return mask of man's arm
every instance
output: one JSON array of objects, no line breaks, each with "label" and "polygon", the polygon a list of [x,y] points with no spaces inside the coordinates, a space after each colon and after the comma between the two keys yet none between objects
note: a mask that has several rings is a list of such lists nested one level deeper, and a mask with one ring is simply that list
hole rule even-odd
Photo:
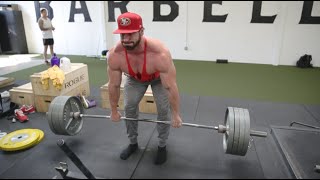
[{"label": "man's arm", "polygon": [[43,25],[43,20],[40,18],[38,21],[39,29],[40,27],[41,31],[44,31],[52,29],[50,28],[44,28]]},{"label": "man's arm", "polygon": [[109,77],[108,88],[109,97],[111,108],[111,113],[116,113],[117,111],[117,106],[119,101],[120,95],[120,88],[122,77],[122,73],[120,69],[119,61],[118,61],[113,53],[111,53],[109,54],[107,72]]},{"label": "man's arm", "polygon": [[55,28],[54,26],[53,28],[52,22],[53,21],[49,21],[51,22],[51,28],[54,32]]},{"label": "man's arm", "polygon": [[178,124],[182,122],[180,116],[180,102],[179,91],[176,82],[176,70],[170,54],[169,52],[168,52],[163,55],[162,56],[162,61],[160,64],[160,69],[159,67],[161,81],[163,86],[168,92],[168,97],[171,107],[172,110],[173,124],[174,127],[177,127],[182,126]]}]

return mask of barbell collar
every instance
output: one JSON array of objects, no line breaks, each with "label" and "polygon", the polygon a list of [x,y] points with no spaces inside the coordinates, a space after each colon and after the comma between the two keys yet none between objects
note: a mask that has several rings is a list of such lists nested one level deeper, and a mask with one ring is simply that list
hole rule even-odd
[{"label": "barbell collar", "polygon": [[225,133],[227,128],[225,127],[227,126],[222,125],[218,125],[218,130],[217,128],[219,134],[220,133]]}]

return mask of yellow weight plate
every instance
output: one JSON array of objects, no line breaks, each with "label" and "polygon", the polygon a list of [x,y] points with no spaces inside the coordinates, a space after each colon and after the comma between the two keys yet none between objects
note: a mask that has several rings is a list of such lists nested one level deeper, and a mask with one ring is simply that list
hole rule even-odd
[{"label": "yellow weight plate", "polygon": [[38,143],[38,140],[40,136],[39,132],[35,130],[29,129],[22,129],[10,133],[8,134],[0,140],[0,149],[4,150],[5,151],[16,151],[25,149],[33,146]]},{"label": "yellow weight plate", "polygon": [[[34,146],[38,144],[43,140],[44,136],[44,132],[42,130],[38,129],[28,129],[34,131],[38,131],[39,135],[39,137],[37,141],[38,142],[33,145]],[[31,145],[29,148],[32,147]]]},{"label": "yellow weight plate", "polygon": [[8,134],[5,132],[0,132],[0,139],[1,139]]},{"label": "yellow weight plate", "polygon": [[35,130],[39,132],[39,136],[37,144],[34,145],[37,145],[38,144],[43,140],[44,136],[44,132],[42,130],[38,129],[32,129]]}]

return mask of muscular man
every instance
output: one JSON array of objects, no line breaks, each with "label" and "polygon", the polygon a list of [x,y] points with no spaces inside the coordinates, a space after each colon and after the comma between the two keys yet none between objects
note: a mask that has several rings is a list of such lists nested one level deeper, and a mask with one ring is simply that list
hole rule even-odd
[{"label": "muscular man", "polygon": [[[112,33],[119,34],[121,39],[108,53],[108,70],[109,80],[108,89],[111,108],[111,121],[120,121],[121,115],[117,109],[117,105],[120,97],[120,86],[122,79],[122,71],[128,76],[124,86],[124,95],[125,117],[132,118],[138,118],[139,112],[139,103],[144,95],[149,85],[151,85],[152,91],[156,102],[158,114],[157,119],[160,121],[168,121],[172,120],[172,127],[179,128],[182,124],[179,107],[179,94],[176,82],[176,71],[169,50],[158,40],[144,36],[144,29],[141,17],[137,14],[128,12],[121,15],[117,18],[118,28]],[[137,136],[138,136],[138,121],[126,121],[127,132],[130,143],[128,147],[122,151],[119,158],[126,160],[131,154],[137,150],[138,146]],[[155,164],[163,164],[166,160],[166,144],[169,134],[170,125],[157,123],[157,127],[159,142],[157,154],[155,160]]]},{"label": "muscular man", "polygon": [[45,62],[45,63],[49,64],[49,62],[47,59],[47,54],[48,44],[50,47],[50,52],[52,57],[54,53],[53,50],[54,41],[52,31],[56,29],[52,26],[51,20],[50,20],[47,15],[47,11],[46,9],[42,9],[41,12],[41,16],[38,21],[38,23],[39,27],[42,32],[44,49],[43,55]]}]

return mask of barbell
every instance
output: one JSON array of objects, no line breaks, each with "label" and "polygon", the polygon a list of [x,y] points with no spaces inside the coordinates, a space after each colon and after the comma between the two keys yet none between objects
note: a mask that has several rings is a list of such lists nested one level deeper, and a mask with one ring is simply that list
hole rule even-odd
[{"label": "barbell", "polygon": [[[223,146],[224,152],[228,154],[244,156],[248,150],[250,141],[250,136],[267,137],[267,132],[252,130],[250,128],[250,118],[248,109],[233,107],[228,107],[225,113],[224,125],[212,126],[188,123],[182,123],[182,126],[186,126],[200,128],[211,129],[216,130],[220,133],[223,133]],[[49,107],[47,114],[46,114],[49,125],[52,132],[58,135],[62,135],[73,136],[79,133],[83,126],[83,120],[85,117],[96,118],[105,118],[110,119],[110,116],[100,115],[92,115],[84,114],[84,109],[81,102],[77,97],[67,96],[58,96],[54,98]],[[169,125],[172,123],[169,121],[160,121],[149,119],[138,119],[123,117],[121,117],[122,120],[135,121],[141,121],[146,122],[167,124]]]}]

